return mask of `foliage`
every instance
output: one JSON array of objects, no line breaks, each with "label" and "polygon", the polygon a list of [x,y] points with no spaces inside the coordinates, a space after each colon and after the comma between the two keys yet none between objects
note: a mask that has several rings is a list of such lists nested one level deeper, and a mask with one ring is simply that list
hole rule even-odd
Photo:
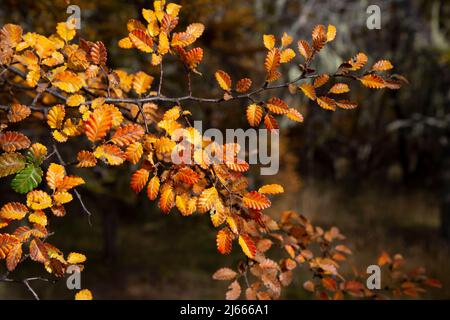
[{"label": "foliage", "polygon": [[[334,74],[320,74],[310,66],[316,55],[337,36],[334,25],[318,25],[313,29],[311,41],[301,40],[294,45],[294,39],[285,33],[279,40],[273,35],[263,35],[266,57],[261,64],[266,76],[263,85],[255,86],[249,77],[234,82],[232,76],[222,69],[215,72],[215,78],[223,93],[217,98],[198,97],[192,94],[191,75],[202,76],[198,69],[203,59],[203,49],[194,45],[205,29],[201,23],[191,23],[185,30],[177,31],[181,6],[156,0],[153,9],[142,9],[144,22],[132,18],[127,25],[128,34],[117,43],[123,49],[136,49],[147,55],[152,66],[160,69],[159,80],[143,70],[133,73],[108,68],[108,51],[102,42],[77,39],[75,30],[70,30],[65,23],[58,23],[55,34],[48,37],[33,32],[24,33],[20,25],[6,24],[0,31],[0,61],[5,85],[11,86],[11,90],[26,88],[34,98],[30,104],[12,103],[2,108],[7,116],[0,133],[0,146],[4,152],[0,157],[0,177],[16,174],[11,183],[12,190],[26,195],[26,203],[12,202],[5,204],[0,211],[0,227],[13,230],[0,234],[0,259],[6,259],[8,271],[14,271],[18,264],[29,258],[44,265],[45,269],[55,277],[63,277],[71,265],[82,266],[86,259],[83,254],[71,253],[67,256],[46,240],[50,234],[48,228],[52,215],[58,218],[67,214],[64,205],[74,200],[74,194],[82,201],[76,189],[86,182],[80,177],[67,174],[72,165],[81,168],[132,164],[138,167],[130,176],[130,188],[137,193],[145,192],[150,200],[158,200],[158,205],[165,215],[177,208],[181,215],[205,214],[217,229],[217,250],[223,254],[231,253],[234,241],[238,244],[246,258],[235,271],[224,267],[214,274],[213,279],[232,281],[226,296],[229,300],[241,297],[241,278],[245,279],[247,299],[275,299],[280,297],[282,287],[291,284],[294,269],[307,266],[313,274],[312,280],[305,283],[305,288],[320,298],[343,298],[345,293],[351,296],[378,298],[380,294],[369,291],[356,279],[345,280],[339,273],[339,266],[351,252],[348,248],[334,242],[345,239],[336,227],[326,230],[313,226],[306,218],[291,211],[282,213],[278,222],[263,212],[272,205],[270,197],[285,192],[279,184],[264,185],[257,190],[249,190],[247,178],[242,174],[249,170],[249,165],[241,161],[219,163],[231,148],[235,156],[239,150],[239,145],[220,145],[203,138],[190,124],[191,113],[182,106],[184,102],[223,103],[233,100],[250,101],[244,113],[250,126],[258,127],[262,124],[276,135],[282,115],[296,122],[304,121],[301,113],[276,96],[261,100],[261,93],[287,87],[292,95],[303,94],[324,110],[354,109],[358,105],[347,98],[352,80],[372,89],[399,89],[406,81],[404,77],[385,73],[394,67],[388,60],[380,60],[367,69],[368,57],[361,53],[341,64]],[[162,94],[164,76],[163,61],[169,55],[179,59],[187,76],[188,95],[179,97],[167,97]],[[52,152],[38,142],[34,143],[22,132],[4,130],[32,116],[38,118],[43,116],[55,142]],[[389,290],[402,294],[421,291],[420,284],[437,284],[422,273],[412,275],[400,272],[401,283]],[[196,164],[174,164],[170,156],[175,152],[182,153],[177,144],[184,137],[193,147]],[[88,146],[72,155],[75,160],[66,162],[62,158],[57,146],[75,139],[83,140]],[[294,62],[297,55],[296,49],[300,55],[299,77],[282,83],[282,66]],[[277,262],[266,255],[275,242],[287,256]],[[91,292],[84,290],[76,294],[76,299],[92,299]],[[205,148],[214,148],[215,159],[208,157]],[[45,175],[46,185],[40,185]]]}]

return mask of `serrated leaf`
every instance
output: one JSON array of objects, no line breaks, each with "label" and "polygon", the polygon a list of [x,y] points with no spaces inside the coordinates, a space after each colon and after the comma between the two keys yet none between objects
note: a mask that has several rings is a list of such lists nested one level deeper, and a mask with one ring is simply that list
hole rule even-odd
[{"label": "serrated leaf", "polygon": [[18,172],[24,168],[26,164],[25,157],[22,155],[18,153],[12,152],[14,153],[4,153],[0,155],[0,177],[4,177]]},{"label": "serrated leaf", "polygon": [[263,108],[260,106],[256,104],[252,104],[247,107],[246,114],[247,120],[250,125],[250,126],[254,127],[259,126],[260,123],[262,119],[263,113]]},{"label": "serrated leaf", "polygon": [[23,194],[27,193],[37,187],[41,182],[43,173],[42,169],[31,164],[29,164],[15,176],[11,183],[11,186],[14,191]]},{"label": "serrated leaf", "polygon": [[232,81],[230,75],[224,71],[220,70],[218,70],[215,74],[215,76],[216,80],[221,88],[225,91],[230,91],[231,89]]}]

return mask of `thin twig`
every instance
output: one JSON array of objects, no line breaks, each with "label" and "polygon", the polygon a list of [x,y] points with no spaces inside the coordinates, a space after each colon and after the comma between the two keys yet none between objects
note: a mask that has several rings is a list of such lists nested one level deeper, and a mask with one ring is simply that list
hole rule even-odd
[{"label": "thin twig", "polygon": [[[88,222],[91,227],[92,225],[91,218],[92,214],[88,208],[86,206],[80,194],[76,188],[73,189],[73,190],[79,201],[84,211],[88,216]],[[66,163],[62,157],[56,145],[54,143],[53,148],[54,146],[54,152],[56,155],[61,165],[65,166],[66,164]]]}]

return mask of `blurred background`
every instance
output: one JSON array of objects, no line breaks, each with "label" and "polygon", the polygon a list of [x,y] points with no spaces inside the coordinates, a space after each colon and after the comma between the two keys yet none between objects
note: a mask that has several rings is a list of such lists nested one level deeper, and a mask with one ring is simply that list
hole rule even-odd
[{"label": "blurred background", "polygon": [[[227,70],[234,78],[251,76],[256,84],[264,81],[262,34],[268,33],[280,36],[286,32],[298,39],[309,39],[313,25],[331,23],[337,26],[337,39],[321,53],[313,67],[332,72],[342,62],[361,51],[369,56],[369,63],[383,58],[391,60],[397,73],[404,75],[411,83],[398,91],[378,91],[352,86],[353,99],[359,101],[359,108],[352,111],[339,110],[334,113],[320,109],[298,95],[292,96],[285,92],[285,100],[306,115],[302,125],[282,122],[280,173],[275,177],[258,177],[259,170],[250,173],[255,184],[277,181],[285,187],[286,193],[276,199],[270,213],[276,215],[283,209],[294,209],[310,218],[314,223],[326,227],[337,225],[347,237],[347,243],[354,253],[351,263],[361,269],[373,264],[382,249],[392,253],[401,252],[411,266],[424,266],[430,275],[440,280],[445,288],[425,293],[425,298],[450,298],[450,150],[449,146],[450,98],[450,2],[445,0],[334,1],[330,0],[188,0],[174,1],[183,5],[180,29],[192,22],[203,22],[206,30],[199,43],[205,50],[204,63],[199,67],[204,77],[194,76],[193,91],[198,96],[216,96],[220,94],[212,76],[217,69]],[[227,284],[211,280],[211,274],[221,266],[234,266],[241,256],[237,249],[232,256],[221,256],[215,250],[215,233],[206,216],[181,217],[174,211],[166,217],[142,195],[137,197],[129,189],[130,168],[110,170],[103,167],[75,172],[86,178],[87,186],[81,191],[93,215],[91,228],[78,203],[73,203],[65,219],[52,219],[52,229],[57,231],[50,241],[66,251],[80,251],[88,256],[87,270],[82,274],[83,287],[91,288],[96,298],[151,299],[223,299]],[[76,3],[81,9],[81,36],[87,40],[102,40],[109,50],[109,63],[112,68],[123,68],[129,71],[143,70],[156,75],[158,71],[150,66],[149,57],[134,50],[119,49],[116,42],[126,35],[126,23],[129,18],[140,18],[141,9],[152,7],[152,0],[81,0],[77,1],[39,0],[0,0],[0,24],[19,23],[24,29],[49,35],[54,32],[56,23],[67,19],[66,7]],[[230,103],[225,106],[189,104],[195,119],[202,119],[205,127],[229,128],[248,127],[244,115],[244,105]],[[180,96],[186,93],[186,87],[179,64],[166,62],[164,95]],[[65,299],[74,297],[62,281],[54,285],[36,283],[36,289],[43,298]],[[29,293],[20,285],[0,283],[0,298],[30,298]],[[374,4],[381,8],[381,30],[370,30],[366,27],[367,7]],[[292,299],[311,297],[301,286],[303,278],[301,272],[282,297]],[[42,266],[22,266],[17,274],[43,274]],[[36,140],[46,141],[46,128],[32,127]],[[73,148],[80,149],[84,146],[71,144],[62,150],[68,160],[74,157]],[[8,184],[1,182],[1,204],[9,200]],[[296,70],[286,69],[284,75],[294,74]]]}]

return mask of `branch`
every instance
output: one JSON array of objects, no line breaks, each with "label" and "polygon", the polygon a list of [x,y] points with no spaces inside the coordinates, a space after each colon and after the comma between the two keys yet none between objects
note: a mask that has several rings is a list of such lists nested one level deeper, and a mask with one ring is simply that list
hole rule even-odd
[{"label": "branch", "polygon": [[[83,210],[88,216],[88,221],[90,226],[92,226],[91,218],[92,214],[88,208],[86,206],[83,200],[82,199],[81,195],[77,190],[75,187],[73,190],[79,201],[81,205]],[[53,146],[54,150],[52,154],[55,153],[61,165],[66,166],[66,163],[62,157],[56,145],[54,144]]]}]

